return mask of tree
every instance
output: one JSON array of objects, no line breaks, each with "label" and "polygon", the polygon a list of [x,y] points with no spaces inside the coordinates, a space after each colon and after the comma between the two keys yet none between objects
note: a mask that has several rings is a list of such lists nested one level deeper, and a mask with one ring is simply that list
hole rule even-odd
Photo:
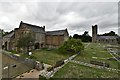
[{"label": "tree", "polygon": [[14,31],[6,32],[3,30],[2,31],[2,36],[8,35],[10,33]]},{"label": "tree", "polygon": [[80,39],[76,39],[73,38],[69,39],[68,40],[64,42],[64,44],[60,46],[59,50],[62,52],[66,52],[70,51],[71,52],[72,51],[76,53],[81,51],[84,50],[84,47]]},{"label": "tree", "polygon": [[88,31],[85,31],[83,35],[84,36],[89,36]]},{"label": "tree", "polygon": [[88,34],[88,30],[87,32],[86,30],[82,36],[81,40],[83,41],[81,42],[91,42],[92,41],[92,37]]},{"label": "tree", "polygon": [[78,39],[80,38],[78,34],[74,34],[73,37],[73,38]]},{"label": "tree", "polygon": [[105,33],[100,35],[101,36],[117,36],[117,33],[116,35],[114,31],[110,31],[109,33]]},{"label": "tree", "polygon": [[69,38],[70,39],[73,37],[70,35]]},{"label": "tree", "polygon": [[85,31],[84,34],[80,35],[76,34],[73,35],[73,38],[77,39],[81,39],[83,43],[84,42],[91,42],[92,41],[92,37],[88,34],[88,31]]},{"label": "tree", "polygon": [[34,45],[35,40],[33,36],[31,35],[33,34],[28,33],[30,34],[25,34],[24,36],[20,37],[18,41],[17,42],[17,46],[18,48],[22,48],[26,50],[28,54],[28,52],[29,48]]}]

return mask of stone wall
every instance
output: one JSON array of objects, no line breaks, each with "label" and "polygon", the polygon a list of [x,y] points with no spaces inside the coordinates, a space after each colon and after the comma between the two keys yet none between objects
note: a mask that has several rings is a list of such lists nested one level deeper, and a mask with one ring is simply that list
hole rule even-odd
[{"label": "stone wall", "polygon": [[52,36],[53,35],[47,35],[46,38],[46,46],[49,47],[54,47],[52,48],[60,46],[64,41],[64,36],[60,35],[56,35]]},{"label": "stone wall", "polygon": [[46,46],[45,45],[45,33],[35,33],[36,40],[35,43],[39,43],[39,48]]},{"label": "stone wall", "polygon": [[118,44],[118,43],[117,39],[98,39],[97,41],[98,43],[111,44]]}]

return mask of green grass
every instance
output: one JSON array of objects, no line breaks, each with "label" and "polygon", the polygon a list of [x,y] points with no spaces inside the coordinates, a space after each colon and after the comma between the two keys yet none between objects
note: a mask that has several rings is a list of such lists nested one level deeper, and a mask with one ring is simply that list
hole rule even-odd
[{"label": "green grass", "polygon": [[[6,55],[2,54],[2,68],[6,67],[6,66],[10,65],[9,70],[9,76],[11,77],[15,77],[23,73],[32,69],[31,67],[24,64],[19,61],[16,60],[11,58]],[[4,69],[6,70],[2,70],[2,74],[3,76],[1,77],[5,78],[8,78],[8,69]],[[12,66],[14,63],[16,66],[14,69]]]},{"label": "green grass", "polygon": [[73,63],[69,63],[67,64],[57,72],[55,74],[53,77],[54,78],[118,78],[118,74],[116,72],[108,71],[104,69],[100,69],[88,67]]},{"label": "green grass", "polygon": [[69,53],[71,54],[67,53],[63,53],[65,54],[59,52],[57,49],[48,50],[46,49],[42,49],[40,50],[34,51],[32,56],[35,56],[39,62],[40,61],[41,61],[48,64],[53,65],[57,62],[57,61],[66,59],[67,58],[73,54]]},{"label": "green grass", "polygon": [[[47,48],[43,48],[45,49],[36,50],[31,53],[33,53],[30,57],[28,54],[24,53],[16,53],[18,54],[23,58],[29,58],[34,57],[31,59],[33,59],[37,60],[41,62],[41,61],[47,64],[54,65],[57,61],[66,59],[70,56],[74,54],[75,53],[68,52],[70,53],[62,53],[58,51],[60,50],[56,49],[52,49],[48,50]],[[12,50],[10,54],[17,54],[13,51]]]},{"label": "green grass", "polygon": [[[75,60],[85,62],[90,63],[91,60],[99,61],[108,63],[109,64],[111,68],[118,68],[118,66],[120,63],[114,60],[107,60],[107,59],[112,57],[112,55],[111,55],[106,51],[108,50],[106,50],[102,47],[103,46],[96,43],[91,43],[84,51],[75,58]],[[96,57],[97,57],[97,59],[93,58]]]}]

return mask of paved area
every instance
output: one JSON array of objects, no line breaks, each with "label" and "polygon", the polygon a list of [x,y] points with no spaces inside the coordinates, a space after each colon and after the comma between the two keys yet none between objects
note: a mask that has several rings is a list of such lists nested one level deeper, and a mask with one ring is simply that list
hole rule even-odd
[{"label": "paved area", "polygon": [[38,79],[39,77],[40,71],[36,70],[37,69],[33,69],[28,72],[24,73],[21,75],[15,78],[18,78],[16,79],[14,80],[25,78],[34,78],[40,80]]},{"label": "paved area", "polygon": [[18,76],[17,76],[15,80],[19,79],[32,78],[36,80],[39,80],[39,75],[45,76],[47,73],[47,68],[51,66],[52,65],[44,64],[45,69],[44,67],[44,69],[39,71],[35,69],[33,69],[28,72],[22,74]]}]

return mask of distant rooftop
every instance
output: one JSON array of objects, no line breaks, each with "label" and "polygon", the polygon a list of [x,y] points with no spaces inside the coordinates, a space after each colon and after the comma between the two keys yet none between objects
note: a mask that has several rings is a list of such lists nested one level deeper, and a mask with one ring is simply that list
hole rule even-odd
[{"label": "distant rooftop", "polygon": [[98,36],[98,39],[102,38],[103,39],[115,39],[119,37],[117,36]]},{"label": "distant rooftop", "polygon": [[65,33],[67,29],[63,29],[65,30],[61,30],[51,31],[46,31],[46,35],[64,35],[64,33]]},{"label": "distant rooftop", "polygon": [[4,38],[10,38],[14,35],[14,31],[11,31],[11,32],[4,36]]}]

